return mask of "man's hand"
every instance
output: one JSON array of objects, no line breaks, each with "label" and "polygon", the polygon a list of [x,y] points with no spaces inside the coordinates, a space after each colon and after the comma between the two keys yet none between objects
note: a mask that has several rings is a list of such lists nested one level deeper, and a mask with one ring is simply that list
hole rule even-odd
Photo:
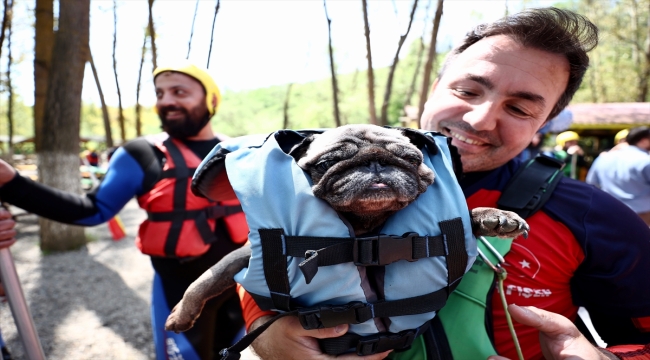
[{"label": "man's hand", "polygon": [[[252,343],[252,347],[259,357],[265,360],[301,360],[305,359],[322,360],[330,359],[347,360],[377,360],[384,359],[391,351],[362,357],[352,354],[333,356],[326,355],[321,352],[318,344],[317,339],[337,337],[345,334],[348,329],[348,325],[340,325],[334,328],[329,328],[313,330],[304,330],[300,324],[298,318],[292,316],[288,316],[279,319],[274,323]],[[250,331],[265,323],[272,316],[265,316],[256,320],[251,326]]]},{"label": "man's hand", "polygon": [[0,248],[5,248],[10,246],[14,244],[16,240],[15,238],[16,234],[15,228],[15,223],[10,212],[4,208],[0,207]]},{"label": "man's hand", "polygon": [[0,186],[1,186],[13,179],[16,173],[16,171],[14,168],[4,161],[0,159]]},{"label": "man's hand", "polygon": [[[512,304],[508,306],[508,310],[513,319],[522,324],[534,327],[540,331],[540,344],[545,359],[550,360],[577,360],[582,359],[605,360],[611,359],[591,344],[570,320],[561,315],[536,308],[532,306],[522,307]],[[489,357],[488,360],[508,360],[507,358],[495,355]]]}]

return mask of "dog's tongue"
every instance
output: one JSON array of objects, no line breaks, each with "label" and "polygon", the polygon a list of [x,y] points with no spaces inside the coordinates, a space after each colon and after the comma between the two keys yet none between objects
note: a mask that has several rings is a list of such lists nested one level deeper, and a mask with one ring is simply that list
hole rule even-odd
[{"label": "dog's tongue", "polygon": [[371,185],[370,188],[374,189],[378,189],[387,188],[388,186],[386,184],[382,183],[375,183]]}]

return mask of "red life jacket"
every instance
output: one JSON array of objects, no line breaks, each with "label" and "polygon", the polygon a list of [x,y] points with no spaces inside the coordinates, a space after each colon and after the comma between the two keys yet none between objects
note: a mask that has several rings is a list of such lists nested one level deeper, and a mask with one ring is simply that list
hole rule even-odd
[{"label": "red life jacket", "polygon": [[[205,198],[193,195],[190,189],[191,179],[201,160],[186,146],[181,142],[169,138],[161,143],[156,141],[155,145],[166,157],[160,179],[151,190],[138,198],[139,206],[147,211],[148,217],[140,226],[136,244],[142,253],[153,256],[171,257],[178,258],[199,256],[207,252],[211,244],[218,240],[215,235],[216,220],[222,218],[232,242],[239,244],[246,242],[248,235],[248,227],[237,197],[219,202],[213,202]],[[229,186],[228,182],[223,186]]]}]

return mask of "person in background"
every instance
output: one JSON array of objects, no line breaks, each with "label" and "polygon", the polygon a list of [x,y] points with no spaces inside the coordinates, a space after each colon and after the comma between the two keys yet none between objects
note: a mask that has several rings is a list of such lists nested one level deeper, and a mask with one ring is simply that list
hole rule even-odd
[{"label": "person in background", "polygon": [[565,162],[565,166],[563,170],[565,175],[573,179],[579,179],[579,168],[585,166],[584,155],[583,149],[579,146],[578,142],[580,138],[576,132],[570,131],[566,131],[557,135],[556,140],[556,146],[552,154],[558,160]]},{"label": "person in background", "polygon": [[153,74],[157,100],[155,109],[160,117],[163,133],[132,140],[117,149],[111,158],[106,176],[99,186],[86,196],[67,193],[41,185],[21,176],[7,163],[0,161],[0,197],[13,205],[55,221],[84,226],[92,226],[111,220],[134,196],[149,217],[140,225],[136,245],[144,254],[149,255],[155,272],[152,301],[152,323],[157,359],[207,360],[217,357],[218,350],[229,345],[243,328],[240,304],[234,290],[209,301],[193,329],[181,334],[165,331],[164,324],[171,308],[179,302],[188,286],[215,263],[231,251],[243,245],[247,238],[248,229],[240,206],[234,195],[232,201],[216,203],[194,196],[188,188],[195,169],[201,161],[224,137],[215,135],[209,122],[216,113],[221,101],[219,88],[206,70],[189,63],[184,62],[157,68]]},{"label": "person in background", "polygon": [[621,201],[632,209],[644,220],[646,224],[650,225],[650,156],[648,156],[650,149],[650,128],[644,126],[631,129],[626,137],[627,146],[615,151],[610,151],[605,154],[601,154],[591,167],[586,178],[587,183],[595,185]]},{"label": "person in background", "polygon": [[[545,205],[527,220],[531,228],[528,239],[516,238],[503,250],[508,274],[504,284],[504,294],[513,318],[520,322],[514,326],[525,359],[602,359],[632,358],[650,349],[643,346],[650,342],[650,287],[645,285],[650,271],[650,229],[627,207],[609,195],[585,183],[563,177]],[[503,189],[522,164],[514,158],[529,144],[535,133],[567,105],[579,87],[589,63],[587,52],[597,45],[597,28],[587,18],[567,10],[545,8],[527,10],[498,21],[480,25],[468,33],[461,45],[452,50],[434,84],[421,119],[421,128],[438,131],[448,136],[459,151],[465,176],[459,181],[470,207],[495,207]],[[468,275],[488,266],[478,260],[461,281],[459,288],[469,281],[471,286],[486,285],[482,297],[468,302],[463,295],[451,297],[433,321],[440,320],[443,328],[432,325],[424,334],[414,339],[409,349],[390,353],[392,359],[516,359],[517,355],[492,273],[484,282]],[[296,317],[289,316],[277,320],[253,344],[254,350],[264,359],[333,359],[320,351],[317,339],[338,337],[347,333],[348,325],[305,331]],[[634,344],[633,351],[595,348],[573,325],[580,305],[587,309],[598,332],[609,345]],[[249,330],[256,329],[269,319],[270,314],[259,309],[249,295],[242,291],[242,304]],[[386,358],[387,351],[364,357],[369,360]],[[358,358],[353,352],[336,358],[345,360]],[[470,308],[483,315],[468,316]]]},{"label": "person in background", "polygon": [[628,146],[627,140],[627,136],[629,133],[629,129],[625,129],[620,131],[615,135],[614,142],[614,147],[609,151],[614,151],[619,150]]}]

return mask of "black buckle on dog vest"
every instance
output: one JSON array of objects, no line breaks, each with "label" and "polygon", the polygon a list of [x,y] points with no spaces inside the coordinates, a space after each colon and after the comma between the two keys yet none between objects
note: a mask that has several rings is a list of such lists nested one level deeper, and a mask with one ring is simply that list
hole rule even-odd
[{"label": "black buckle on dog vest", "polygon": [[308,330],[332,327],[342,324],[358,324],[366,321],[372,318],[372,310],[370,305],[357,301],[343,305],[335,306],[323,306],[312,308],[298,309],[297,315],[303,328]]},{"label": "black buckle on dog vest", "polygon": [[[405,260],[411,262],[422,258],[447,255],[444,235],[432,236],[420,236],[416,233],[410,232],[401,236],[393,235],[382,235],[360,238],[321,238],[284,236],[287,249],[287,255],[297,257],[305,257],[304,261],[299,264],[299,268],[302,272],[308,285],[317,273],[319,267],[352,262],[357,266],[384,266],[400,260]],[[333,242],[321,242],[326,239],[330,239]]]}]

